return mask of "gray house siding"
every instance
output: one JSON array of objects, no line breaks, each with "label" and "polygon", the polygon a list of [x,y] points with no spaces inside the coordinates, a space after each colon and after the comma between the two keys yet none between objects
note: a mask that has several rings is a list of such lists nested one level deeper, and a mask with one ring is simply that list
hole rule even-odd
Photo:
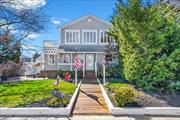
[{"label": "gray house siding", "polygon": [[58,57],[59,56],[55,55],[55,64],[54,65],[50,65],[48,62],[48,55],[46,55],[44,56],[45,64],[45,70],[57,70],[58,62]]},{"label": "gray house siding", "polygon": [[[93,71],[97,76],[97,72],[99,65],[101,65],[105,55],[106,55],[106,48],[108,44],[107,42],[105,45],[105,41],[102,45],[100,42],[101,42],[99,33],[100,33],[101,30],[108,30],[111,26],[111,24],[94,16],[91,15],[85,16],[79,19],[69,23],[63,26],[59,31],[61,35],[60,39],[60,46],[58,47],[53,47],[58,49],[54,53],[52,49],[53,54],[55,54],[55,64],[51,65],[48,62],[50,52],[45,52],[48,53],[44,55],[44,71],[48,71],[67,70],[74,70],[75,68],[73,64],[75,56],[77,55],[77,53],[80,59],[81,59],[82,65],[80,69],[81,70],[83,71],[83,77],[85,76],[86,72]],[[80,42],[73,44],[75,43],[65,43],[65,31],[67,30],[79,30],[80,32]],[[94,42],[90,43],[91,42],[82,43],[85,41],[81,38],[83,37],[82,32],[84,30],[96,30],[97,32],[97,37],[96,41],[98,42]],[[52,46],[52,45],[47,43],[45,44],[47,49],[49,45],[51,48]],[[69,56],[67,55],[68,53],[69,55]]]},{"label": "gray house siding", "polygon": [[[79,29],[80,31],[80,42],[82,45],[82,30],[85,29],[92,29],[97,30],[97,37],[98,35],[97,40],[99,45],[100,42],[99,37],[99,31],[101,30],[105,30],[111,27],[111,26],[100,21],[95,19],[96,18],[90,17],[87,18],[83,20],[68,26],[61,29],[61,45],[64,45],[65,43],[65,30],[68,29],[66,30],[71,29]],[[89,19],[93,20],[90,22],[88,22],[88,18]]]}]

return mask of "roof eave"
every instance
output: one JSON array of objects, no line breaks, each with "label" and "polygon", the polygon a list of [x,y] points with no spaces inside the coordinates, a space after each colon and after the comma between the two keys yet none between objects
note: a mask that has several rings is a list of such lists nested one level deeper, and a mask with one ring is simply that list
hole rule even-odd
[{"label": "roof eave", "polygon": [[70,22],[63,25],[64,26],[59,27],[59,31],[62,31],[60,30],[70,25],[72,25],[76,23],[89,17],[92,17],[98,20],[99,21],[100,21],[110,26],[112,26],[112,24],[111,23],[104,20],[94,15],[86,15],[82,17],[81,17]]}]

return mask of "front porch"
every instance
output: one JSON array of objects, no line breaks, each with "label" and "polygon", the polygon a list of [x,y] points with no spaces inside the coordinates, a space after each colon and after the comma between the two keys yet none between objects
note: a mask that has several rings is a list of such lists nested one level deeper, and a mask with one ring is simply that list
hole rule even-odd
[{"label": "front porch", "polygon": [[59,70],[70,71],[74,71],[75,69],[74,64],[73,66],[74,59],[76,55],[80,58],[82,66],[80,66],[82,67],[78,70],[83,71],[83,78],[88,77],[88,78],[90,77],[94,78],[97,77],[97,73],[98,67],[100,64],[100,59],[103,58],[103,54],[100,55],[99,53],[59,53],[58,56],[58,64],[57,69]]},{"label": "front porch", "polygon": [[101,61],[103,60],[105,53],[103,52],[72,52],[62,51],[50,52],[53,50],[48,50],[50,51],[45,51],[44,54],[43,60],[44,60],[42,64],[42,71],[56,71],[60,70],[65,71],[74,71],[75,69],[73,62],[74,62],[74,59],[77,55],[80,58],[82,66],[81,67],[79,70],[82,71],[83,75],[82,74],[83,78],[87,77],[96,78],[97,76],[98,67],[101,65]]}]

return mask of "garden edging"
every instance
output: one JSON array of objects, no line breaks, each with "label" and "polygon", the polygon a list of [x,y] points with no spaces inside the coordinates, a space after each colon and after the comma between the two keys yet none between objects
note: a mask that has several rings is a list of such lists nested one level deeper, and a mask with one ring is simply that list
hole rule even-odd
[{"label": "garden edging", "polygon": [[107,104],[108,108],[112,115],[116,116],[121,115],[160,115],[175,116],[180,116],[180,107],[145,107],[141,108],[137,107],[131,108],[126,108],[114,107],[112,103],[103,86],[100,82],[98,78],[97,77],[97,81],[98,81],[102,91],[104,97]]},{"label": "garden edging", "polygon": [[54,108],[46,107],[30,108],[0,108],[0,112],[1,116],[21,116],[19,115],[24,116],[22,115],[26,116],[29,116],[50,115],[64,116],[68,116],[70,115],[76,100],[78,95],[80,86],[81,86],[81,82],[80,82],[75,90],[75,91],[67,107],[63,108]]}]

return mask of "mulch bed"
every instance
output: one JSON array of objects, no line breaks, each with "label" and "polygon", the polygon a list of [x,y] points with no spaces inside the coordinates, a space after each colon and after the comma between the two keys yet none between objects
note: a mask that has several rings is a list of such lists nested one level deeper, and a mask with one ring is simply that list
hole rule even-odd
[{"label": "mulch bed", "polygon": [[[149,93],[135,89],[141,94],[137,97],[136,96],[135,102],[131,104],[124,106],[125,107],[180,107],[180,93]],[[114,97],[114,93],[112,93],[108,92],[108,94],[113,104],[113,105],[117,107],[117,104]]]},{"label": "mulch bed", "polygon": [[44,100],[33,103],[25,106],[26,107],[48,107],[47,103],[49,99],[44,99]]}]

